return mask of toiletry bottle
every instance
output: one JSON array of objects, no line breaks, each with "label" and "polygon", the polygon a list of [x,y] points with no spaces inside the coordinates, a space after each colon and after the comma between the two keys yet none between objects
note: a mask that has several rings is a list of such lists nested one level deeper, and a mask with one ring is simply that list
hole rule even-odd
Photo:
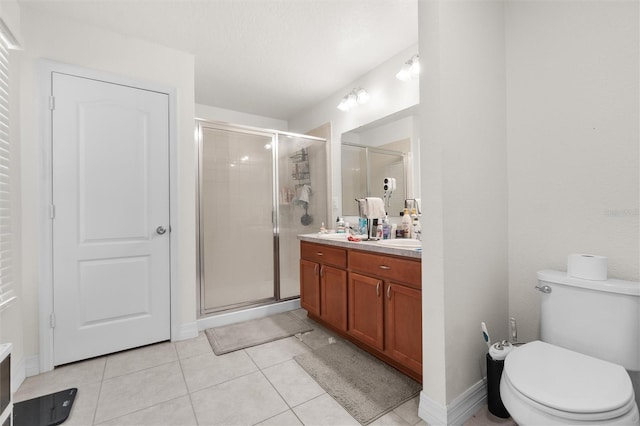
[{"label": "toiletry bottle", "polygon": [[322,234],[326,234],[327,232],[327,230],[326,230],[324,222],[322,222],[321,225],[319,233]]},{"label": "toiletry bottle", "polygon": [[411,236],[411,230],[412,222],[410,217],[408,208],[404,208],[404,212],[403,212],[401,224],[402,228],[403,238],[410,238]]},{"label": "toiletry bottle", "polygon": [[382,238],[385,239],[389,239],[392,237],[390,236],[391,230],[391,226],[388,221],[388,218],[386,217],[382,219],[382,225],[383,229]]},{"label": "toiletry bottle", "polygon": [[362,235],[367,235],[368,231],[367,226],[367,219],[362,217],[359,217],[359,233]]},{"label": "toiletry bottle", "polygon": [[336,222],[336,232],[339,233],[345,233],[345,224],[344,219],[338,216]]},{"label": "toiletry bottle", "polygon": [[395,239],[397,236],[397,224],[393,223],[395,224],[391,224],[391,230],[390,237],[391,239]]},{"label": "toiletry bottle", "polygon": [[417,214],[413,217],[412,226],[412,238],[417,240],[421,240],[421,226],[419,220],[419,218]]}]

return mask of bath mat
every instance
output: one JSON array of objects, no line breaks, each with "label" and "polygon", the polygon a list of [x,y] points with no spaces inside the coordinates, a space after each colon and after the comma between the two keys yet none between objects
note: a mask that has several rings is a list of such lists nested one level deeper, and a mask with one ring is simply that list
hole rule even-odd
[{"label": "bath mat", "polygon": [[357,420],[364,425],[368,424],[380,417],[417,395],[422,389],[422,385],[354,345],[345,341],[337,342],[294,357],[298,363],[316,382]]},{"label": "bath mat", "polygon": [[215,354],[219,355],[277,340],[313,330],[308,324],[295,317],[293,314],[286,312],[266,317],[234,324],[206,329],[205,333],[210,343]]},{"label": "bath mat", "polygon": [[322,388],[346,409],[356,420],[365,425],[375,420],[418,394],[422,388],[421,384],[417,382],[350,343],[345,341],[338,341],[333,344],[326,345],[314,351],[299,355],[294,357],[298,364],[318,382]]}]

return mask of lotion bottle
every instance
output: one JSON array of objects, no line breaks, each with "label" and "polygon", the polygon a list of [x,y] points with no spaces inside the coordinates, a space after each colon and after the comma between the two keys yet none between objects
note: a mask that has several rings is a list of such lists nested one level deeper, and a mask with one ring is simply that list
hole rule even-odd
[{"label": "lotion bottle", "polygon": [[411,230],[412,222],[410,217],[408,208],[404,208],[404,211],[402,217],[401,223],[403,238],[410,238],[411,236]]}]

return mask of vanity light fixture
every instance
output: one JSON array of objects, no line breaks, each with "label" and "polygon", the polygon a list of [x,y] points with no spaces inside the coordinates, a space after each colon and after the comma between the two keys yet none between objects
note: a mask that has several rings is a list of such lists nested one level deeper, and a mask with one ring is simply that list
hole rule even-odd
[{"label": "vanity light fixture", "polygon": [[406,81],[417,78],[419,76],[421,67],[420,66],[419,55],[416,54],[405,63],[400,70],[396,75],[396,79],[397,78],[402,81]]},{"label": "vanity light fixture", "polygon": [[339,109],[346,112],[355,107],[366,103],[369,101],[370,97],[369,93],[364,89],[362,88],[354,89],[343,97],[340,103],[337,107]]}]

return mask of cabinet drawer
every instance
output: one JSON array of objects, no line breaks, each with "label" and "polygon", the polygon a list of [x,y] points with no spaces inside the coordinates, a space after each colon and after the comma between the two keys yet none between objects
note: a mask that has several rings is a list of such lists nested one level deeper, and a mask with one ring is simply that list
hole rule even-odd
[{"label": "cabinet drawer", "polygon": [[349,250],[349,268],[354,271],[387,279],[397,281],[421,290],[421,262],[419,261],[389,256]]},{"label": "cabinet drawer", "polygon": [[326,245],[309,243],[303,241],[300,248],[301,256],[302,258],[324,264],[339,267],[346,268],[347,262],[347,254],[346,249],[339,248]]}]

